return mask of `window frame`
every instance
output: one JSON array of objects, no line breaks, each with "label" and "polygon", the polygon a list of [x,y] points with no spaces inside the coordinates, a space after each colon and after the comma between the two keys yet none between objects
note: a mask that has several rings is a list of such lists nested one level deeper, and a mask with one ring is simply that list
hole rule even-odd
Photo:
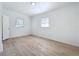
[{"label": "window frame", "polygon": [[[23,28],[24,27],[24,20],[23,18],[17,18],[15,23],[15,27],[18,28]],[[23,21],[22,23],[23,23],[22,25],[21,23],[20,25],[19,21]],[[16,23],[18,22],[19,24]],[[18,27],[18,25],[19,25],[19,26]]]},{"label": "window frame", "polygon": [[[50,20],[49,20],[49,17],[43,17],[41,18],[40,26],[41,28],[49,28],[50,27]],[[44,26],[41,25],[45,23],[46,24],[46,21],[44,22],[43,18],[45,18],[46,19],[47,18],[48,19],[47,24],[49,25],[44,27]],[[43,22],[44,22],[44,23]]]}]

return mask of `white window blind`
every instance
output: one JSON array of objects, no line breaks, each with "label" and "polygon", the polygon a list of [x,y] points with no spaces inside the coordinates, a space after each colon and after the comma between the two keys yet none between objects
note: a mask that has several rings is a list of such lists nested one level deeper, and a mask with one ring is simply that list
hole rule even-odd
[{"label": "white window blind", "polygon": [[17,19],[16,22],[16,27],[24,27],[24,19]]},{"label": "white window blind", "polygon": [[47,17],[45,17],[41,19],[41,27],[49,27],[49,18]]}]

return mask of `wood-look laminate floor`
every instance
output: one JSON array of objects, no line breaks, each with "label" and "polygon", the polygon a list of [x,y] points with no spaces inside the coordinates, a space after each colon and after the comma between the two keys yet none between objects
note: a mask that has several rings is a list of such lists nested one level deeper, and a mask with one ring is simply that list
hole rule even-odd
[{"label": "wood-look laminate floor", "polygon": [[3,56],[79,56],[79,48],[77,47],[73,47],[75,46],[68,45],[61,43],[51,40],[46,39],[33,36],[29,36],[27,37],[23,37],[10,39],[3,41],[4,48],[2,49],[4,49],[3,53],[0,54]]}]

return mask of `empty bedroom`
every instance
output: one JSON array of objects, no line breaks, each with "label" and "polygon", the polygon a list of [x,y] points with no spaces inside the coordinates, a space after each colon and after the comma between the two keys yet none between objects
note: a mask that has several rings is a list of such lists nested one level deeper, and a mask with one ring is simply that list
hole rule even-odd
[{"label": "empty bedroom", "polygon": [[0,2],[0,56],[79,56],[79,2]]}]

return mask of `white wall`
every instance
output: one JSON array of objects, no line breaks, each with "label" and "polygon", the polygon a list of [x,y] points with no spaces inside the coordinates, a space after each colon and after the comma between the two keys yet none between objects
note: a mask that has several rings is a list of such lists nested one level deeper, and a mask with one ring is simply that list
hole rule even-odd
[{"label": "white wall", "polygon": [[[70,5],[60,8],[59,8],[53,11],[46,13],[45,13],[38,15],[32,17],[32,34],[43,37],[47,38],[61,42],[69,44],[74,45],[79,47],[79,5],[77,4],[71,4],[73,5],[68,6]],[[50,27],[48,28],[41,28],[40,25],[40,21],[42,17],[49,17],[50,21]]]},{"label": "white wall", "polygon": [[[8,15],[10,20],[10,37],[17,37],[21,36],[30,35],[31,31],[31,21],[29,16],[22,14],[12,10],[4,8],[4,15]],[[23,18],[24,20],[24,28],[16,28],[15,24],[16,22],[17,17],[18,18]]]},{"label": "white wall", "polygon": [[3,50],[2,39],[2,21],[1,23],[2,19],[2,6],[0,2],[0,52],[4,51]]}]

